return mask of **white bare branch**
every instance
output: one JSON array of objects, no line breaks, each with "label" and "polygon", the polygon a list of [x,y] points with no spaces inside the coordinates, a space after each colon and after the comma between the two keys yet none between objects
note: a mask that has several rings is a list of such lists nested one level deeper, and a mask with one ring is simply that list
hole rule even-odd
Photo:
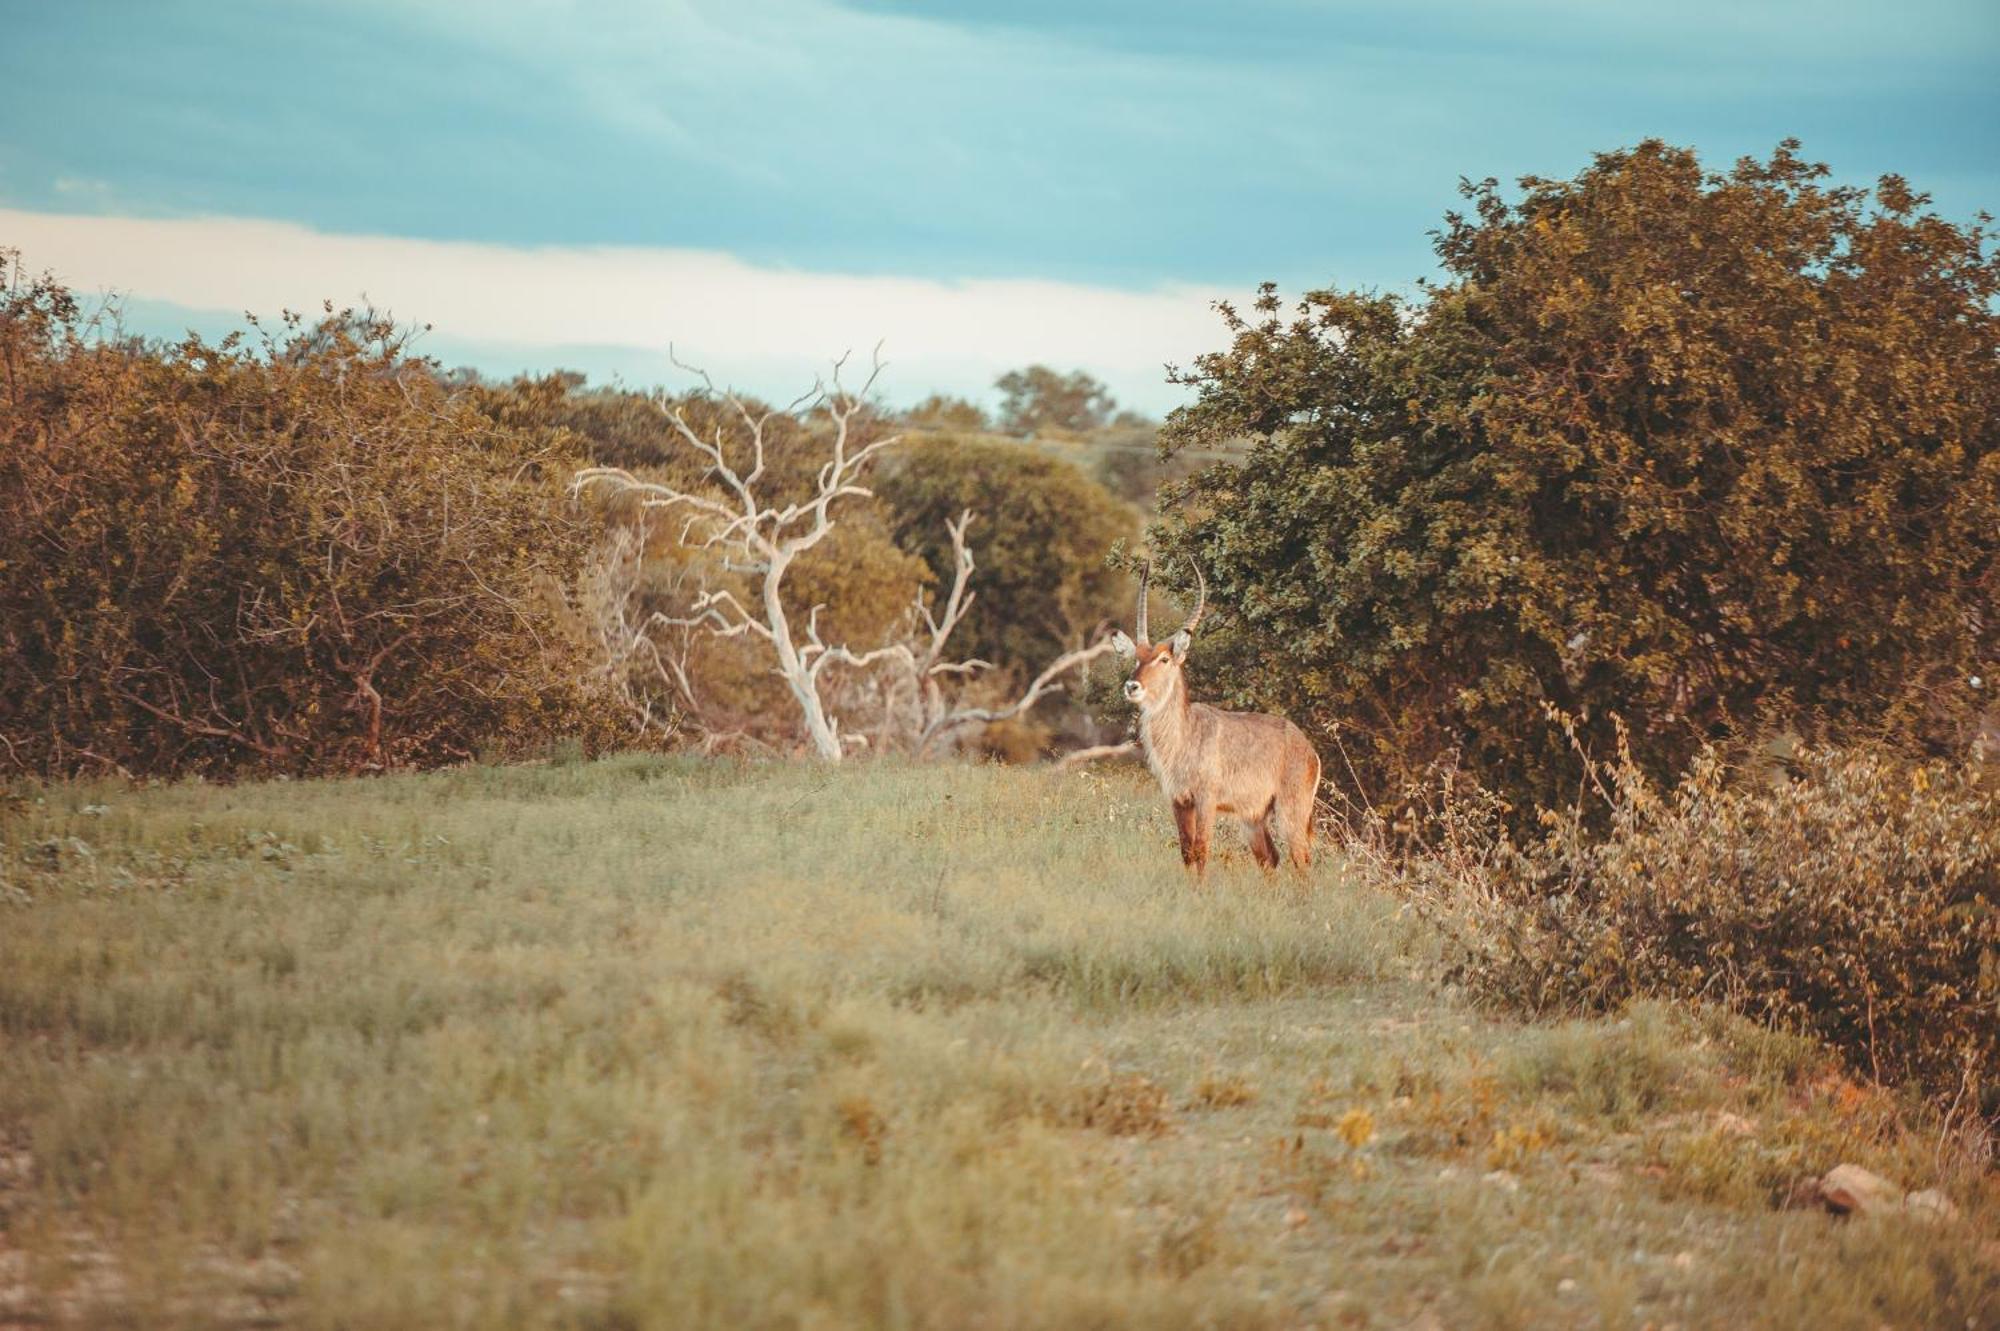
[{"label": "white bare branch", "polygon": [[1131,756],[1139,753],[1141,744],[1136,740],[1128,740],[1120,743],[1091,746],[1073,751],[1065,755],[1054,764],[1058,771],[1067,771],[1094,761]]},{"label": "white bare branch", "polygon": [[947,530],[953,544],[954,579],[946,598],[942,618],[935,616],[930,606],[921,606],[922,616],[931,637],[924,662],[925,673],[968,672],[985,664],[981,662],[943,663],[942,656],[945,644],[976,598],[976,593],[968,592],[968,582],[977,565],[966,543],[966,532],[976,515],[970,509],[962,511],[956,522],[947,520]]},{"label": "white bare branch", "polygon": [[955,708],[934,719],[926,728],[918,743],[918,752],[922,751],[938,738],[960,727],[1005,720],[1026,712],[1045,696],[1063,691],[1062,677],[1072,671],[1080,671],[1098,658],[1114,650],[1111,639],[1105,638],[1090,646],[1065,653],[1045,668],[1015,700],[1001,707]]}]

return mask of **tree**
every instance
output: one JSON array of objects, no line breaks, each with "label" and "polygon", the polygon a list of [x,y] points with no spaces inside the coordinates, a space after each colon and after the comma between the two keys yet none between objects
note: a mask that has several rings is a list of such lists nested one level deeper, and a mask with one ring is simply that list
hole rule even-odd
[{"label": "tree", "polygon": [[[963,511],[948,528],[955,556],[951,590],[935,609],[918,598],[910,616],[922,624],[864,651],[855,651],[843,635],[829,641],[821,621],[830,604],[816,600],[800,617],[785,584],[808,553],[837,534],[836,504],[873,497],[862,481],[876,455],[899,441],[897,436],[862,437],[873,417],[865,401],[879,372],[879,363],[857,393],[845,391],[836,362],[831,386],[818,385],[788,411],[758,410],[734,392],[716,392],[705,374],[700,401],[716,424],[708,434],[697,429],[689,409],[663,397],[659,405],[677,438],[708,464],[703,484],[643,479],[619,467],[591,467],[578,472],[573,486],[636,500],[642,512],[668,514],[677,522],[676,545],[716,554],[722,572],[751,579],[751,605],[731,586],[710,584],[679,614],[654,611],[631,628],[636,633],[704,631],[713,638],[752,640],[768,653],[796,706],[809,743],[821,760],[839,762],[856,734],[842,735],[842,718],[831,702],[843,674],[853,678],[878,669],[893,673],[907,695],[905,708],[891,697],[875,709],[883,716],[909,715],[909,742],[918,751],[960,726],[1017,715],[1057,687],[1057,679],[1109,650],[1109,640],[1064,655],[1037,676],[1019,698],[1004,707],[962,707],[948,703],[941,681],[986,669],[985,661],[947,659],[944,648],[973,600],[966,585],[975,565],[964,539],[973,514]],[[769,440],[803,420],[826,423],[825,456],[808,489],[786,498],[782,475],[766,476],[773,461]],[[639,651],[632,646],[620,649],[628,659]]]},{"label": "tree", "polygon": [[1961,739],[1981,697],[1970,680],[1995,676],[2000,512],[2000,265],[1984,225],[1951,225],[1893,175],[1869,190],[1833,185],[1787,141],[1768,159],[1707,173],[1692,152],[1652,141],[1601,156],[1573,180],[1526,179],[1511,203],[1492,180],[1464,187],[1470,212],[1449,215],[1436,244],[1445,275],[1412,304],[1376,293],[1308,292],[1289,319],[1268,285],[1250,318],[1223,307],[1232,343],[1182,376],[1200,395],[1166,426],[1171,448],[1254,439],[1244,465],[1213,467],[1176,491],[1164,548],[1199,556],[1231,631],[1219,644],[1236,694],[1288,709],[1342,740],[1365,798],[1385,804],[1405,777],[1446,756],[1524,809],[1574,792],[1579,772],[1565,739],[1538,719],[1544,703],[1581,720],[1587,742],[1609,744],[1613,713],[1629,723],[1636,758],[1668,778],[1703,744],[1789,725],[1809,735],[1862,730],[1933,748]]},{"label": "tree", "polygon": [[1003,395],[999,418],[1002,431],[1024,437],[1038,436],[1052,430],[1081,433],[1101,427],[1109,420],[1116,404],[1104,385],[1081,369],[1064,376],[1041,364],[1002,374],[995,384]]},{"label": "tree", "polygon": [[901,451],[878,488],[891,513],[890,528],[900,545],[923,558],[942,585],[953,573],[957,559],[946,531],[953,516],[967,509],[981,513],[980,544],[990,567],[979,604],[967,614],[955,641],[959,649],[1018,673],[1038,669],[1040,663],[1091,636],[1103,620],[1117,617],[1130,601],[1126,574],[1104,566],[1105,554],[1135,533],[1135,515],[1069,462],[1014,443],[944,438],[923,440]]}]

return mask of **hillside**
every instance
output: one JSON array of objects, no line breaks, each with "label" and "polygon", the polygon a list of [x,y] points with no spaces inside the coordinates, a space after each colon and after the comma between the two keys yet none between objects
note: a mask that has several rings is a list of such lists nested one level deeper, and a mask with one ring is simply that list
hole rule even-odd
[{"label": "hillside", "polygon": [[[284,1326],[867,1327],[1990,1326],[2000,1322],[1993,1180],[1953,1173],[1920,1112],[1840,1078],[1811,1047],[1724,1020],[1645,1006],[1617,1020],[1527,1025],[1492,1020],[1443,989],[1425,929],[1331,862],[1307,884],[1261,878],[1237,844],[1203,891],[1183,880],[1166,811],[1137,774],[886,765],[842,770],[623,756],[603,762],[330,782],[16,787],[0,825],[0,1327],[57,1322]],[[1846,1160],[1956,1199],[1963,1221],[1840,1220],[1779,1205],[1796,1184]]]}]

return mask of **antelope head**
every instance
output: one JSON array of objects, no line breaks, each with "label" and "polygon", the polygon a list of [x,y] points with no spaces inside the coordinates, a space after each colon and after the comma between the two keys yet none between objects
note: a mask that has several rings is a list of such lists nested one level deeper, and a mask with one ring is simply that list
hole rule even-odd
[{"label": "antelope head", "polygon": [[1147,596],[1151,569],[1150,560],[1142,569],[1139,581],[1136,621],[1136,639],[1120,630],[1112,636],[1113,647],[1119,654],[1134,663],[1134,670],[1123,685],[1126,698],[1150,713],[1167,704],[1184,691],[1181,668],[1193,634],[1205,611],[1206,585],[1198,566],[1192,565],[1199,589],[1197,605],[1188,620],[1164,643],[1154,644],[1149,637]]}]

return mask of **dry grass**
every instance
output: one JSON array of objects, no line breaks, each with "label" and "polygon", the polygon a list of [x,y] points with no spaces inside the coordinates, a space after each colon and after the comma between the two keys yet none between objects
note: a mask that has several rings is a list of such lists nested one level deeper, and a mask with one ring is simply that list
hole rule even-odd
[{"label": "dry grass", "polygon": [[[17,791],[0,832],[0,1324],[573,1327],[1641,1326],[1991,1325],[1997,1317],[1993,1182],[1924,1131],[1922,1114],[1830,1077],[1814,1051],[1717,1019],[1642,1007],[1617,1020],[1514,1026],[1485,1019],[1425,983],[1430,942],[1388,902],[1327,867],[1309,887],[1261,877],[1241,852],[1199,893],[1181,879],[1167,814],[1136,780],[995,769],[762,767],[623,757],[595,764],[230,788],[67,786]],[[1847,1158],[1955,1197],[1967,1218],[1949,1226],[1854,1223],[1773,1207],[1795,1181]]]}]

